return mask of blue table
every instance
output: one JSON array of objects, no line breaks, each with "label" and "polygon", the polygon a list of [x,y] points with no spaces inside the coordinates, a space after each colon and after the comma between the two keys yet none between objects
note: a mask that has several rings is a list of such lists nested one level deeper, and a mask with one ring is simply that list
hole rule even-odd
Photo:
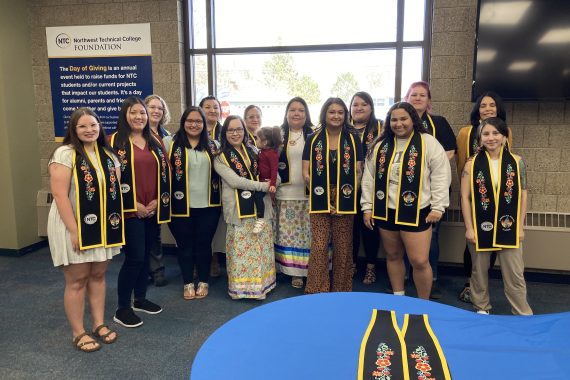
[{"label": "blue table", "polygon": [[326,293],[322,294],[295,297],[271,303],[251,310],[229,321],[212,334],[198,352],[191,369],[192,380],[322,379],[355,379],[361,340],[370,320],[372,309],[396,310],[401,327],[403,314],[429,314],[430,323],[444,351],[453,379],[570,379],[570,313],[549,314],[529,317],[481,315],[449,306],[414,298],[372,293]]}]

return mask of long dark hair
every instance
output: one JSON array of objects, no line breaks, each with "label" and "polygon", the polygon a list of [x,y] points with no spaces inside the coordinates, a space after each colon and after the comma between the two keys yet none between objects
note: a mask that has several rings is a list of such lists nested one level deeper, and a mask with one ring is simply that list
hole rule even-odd
[{"label": "long dark hair", "polygon": [[281,127],[284,134],[289,132],[289,125],[287,120],[287,116],[289,109],[294,102],[301,103],[305,109],[305,122],[303,126],[303,134],[305,137],[312,132],[313,123],[312,123],[308,106],[306,102],[303,98],[299,97],[293,97],[287,104],[285,112],[284,119],[283,123]]},{"label": "long dark hair", "polygon": [[344,110],[344,117],[343,124],[342,128],[345,129],[350,127],[349,118],[349,114],[348,109],[345,103],[341,98],[335,97],[331,97],[326,100],[321,109],[320,114],[319,120],[320,124],[320,128],[326,128],[326,117],[328,109],[331,105],[336,104],[341,106]]},{"label": "long dark hair", "polygon": [[234,120],[239,120],[240,123],[244,130],[243,137],[243,143],[246,149],[251,156],[257,159],[257,153],[253,147],[249,139],[249,134],[246,129],[244,120],[240,116],[236,115],[229,115],[225,120],[223,124],[221,129],[219,141],[221,145],[220,151],[226,151],[233,146],[228,142],[227,137],[227,131],[229,127],[230,122]]},{"label": "long dark hair", "polygon": [[373,99],[369,93],[363,91],[359,91],[353,95],[350,101],[349,106],[349,119],[352,123],[352,119],[351,108],[353,102],[356,97],[360,98],[370,105],[371,109],[371,113],[369,119],[366,124],[365,131],[369,131],[377,127],[378,120],[375,115],[375,111]]},{"label": "long dark hair", "polygon": [[200,107],[192,106],[184,111],[180,119],[179,130],[174,134],[173,140],[179,142],[184,148],[193,149],[188,139],[187,134],[185,130],[185,124],[186,120],[190,113],[195,112],[199,113],[201,119],[203,124],[203,128],[200,134],[199,143],[194,149],[200,151],[209,150],[210,148],[209,137],[206,123],[206,119],[205,115],[203,111]]},{"label": "long dark hair", "polygon": [[492,98],[495,102],[497,113],[497,117],[506,122],[506,112],[502,98],[496,93],[491,91],[487,91],[480,95],[473,106],[470,116],[471,126],[475,127],[479,126],[480,122],[480,114],[479,109],[482,101],[484,97],[488,97]]},{"label": "long dark hair", "polygon": [[148,117],[148,112],[145,103],[138,97],[131,96],[125,99],[122,104],[117,123],[116,130],[117,133],[115,146],[124,148],[129,141],[129,138],[132,130],[128,122],[127,115],[131,107],[138,104],[142,106],[147,113],[147,121],[142,133],[142,135],[146,142],[148,150],[159,148],[159,143],[152,137]]},{"label": "long dark hair", "polygon": [[369,156],[373,151],[373,147],[379,142],[386,138],[393,139],[395,135],[391,128],[391,115],[394,110],[398,109],[402,109],[406,111],[409,115],[413,123],[413,128],[415,132],[422,133],[428,133],[424,126],[417,112],[413,106],[409,103],[405,102],[398,102],[393,105],[389,110],[386,117],[381,133],[377,136],[375,140],[369,144],[370,149],[368,151]]},{"label": "long dark hair", "polygon": [[499,133],[507,138],[506,148],[510,150],[508,142],[509,132],[508,126],[504,120],[498,117],[490,117],[483,121],[481,124],[480,132],[477,137],[477,141],[479,146],[480,151],[487,149],[481,144],[481,136],[483,128],[487,125],[491,125],[495,127]]},{"label": "long dark hair", "polygon": [[[70,116],[65,135],[63,139],[62,145],[71,145],[75,151],[88,160],[90,160],[86,152],[82,141],[78,138],[76,129],[80,118],[85,115],[94,117],[99,126],[99,134],[96,141],[99,146],[105,148],[108,152],[112,152],[111,148],[110,148],[102,125],[99,116],[90,108],[86,107],[76,108]],[[53,158],[53,152],[51,157]]]}]

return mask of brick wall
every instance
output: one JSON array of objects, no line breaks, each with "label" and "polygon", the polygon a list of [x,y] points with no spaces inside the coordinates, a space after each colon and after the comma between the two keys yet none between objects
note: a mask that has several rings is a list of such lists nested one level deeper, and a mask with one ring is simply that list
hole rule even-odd
[{"label": "brick wall", "polygon": [[[570,213],[570,157],[566,152],[570,146],[570,102],[507,102],[506,106],[507,112],[507,122],[513,131],[513,150],[524,158],[528,167],[529,197],[529,211]],[[476,23],[476,14],[477,0],[434,0],[434,9],[432,43],[431,81],[434,112],[447,117],[456,134],[462,126],[468,125],[471,108],[471,90]],[[459,209],[458,180],[454,172],[452,200],[452,208]]]},{"label": "brick wall", "polygon": [[172,130],[175,126],[185,104],[184,53],[184,35],[182,5],[181,0],[146,1],[122,0],[29,0],[32,47],[32,64],[36,111],[43,187],[48,189],[47,162],[52,152],[59,144],[54,142],[53,116],[51,106],[51,94],[46,41],[45,27],[56,26],[93,25],[147,23],[151,24],[153,84],[154,92],[162,96],[168,104],[172,114],[172,121],[168,128]]}]

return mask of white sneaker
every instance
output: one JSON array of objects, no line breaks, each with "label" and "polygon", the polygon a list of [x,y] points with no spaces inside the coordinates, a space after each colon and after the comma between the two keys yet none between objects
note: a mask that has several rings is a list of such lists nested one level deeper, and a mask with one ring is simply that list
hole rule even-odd
[{"label": "white sneaker", "polygon": [[477,314],[488,315],[490,314],[489,311],[485,310],[479,310],[478,309]]},{"label": "white sneaker", "polygon": [[254,233],[252,234],[259,234],[262,230],[265,224],[265,221],[262,219],[257,219],[255,223],[255,225],[252,232]]}]

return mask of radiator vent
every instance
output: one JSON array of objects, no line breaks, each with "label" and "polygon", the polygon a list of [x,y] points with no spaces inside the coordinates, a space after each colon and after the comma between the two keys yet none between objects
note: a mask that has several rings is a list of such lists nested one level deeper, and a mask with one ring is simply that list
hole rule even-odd
[{"label": "radiator vent", "polygon": [[[527,212],[527,216],[525,226],[527,229],[546,230],[566,231],[570,231],[570,214],[558,213],[532,212]],[[448,223],[453,224],[463,224],[463,219],[461,211],[456,209],[448,209],[444,215],[443,220]]]}]

